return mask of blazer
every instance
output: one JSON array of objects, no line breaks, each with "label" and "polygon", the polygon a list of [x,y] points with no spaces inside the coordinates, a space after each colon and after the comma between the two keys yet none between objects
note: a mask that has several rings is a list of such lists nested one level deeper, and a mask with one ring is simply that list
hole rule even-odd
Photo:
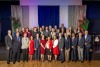
[{"label": "blazer", "polygon": [[[88,44],[84,47],[91,47],[91,36],[89,35],[88,34],[86,39],[85,39],[85,43],[86,43]],[[85,38],[85,36],[83,37]]]},{"label": "blazer", "polygon": [[6,47],[12,48],[13,44],[13,38],[12,36],[12,40],[8,34],[6,37],[5,35],[5,39]]},{"label": "blazer", "polygon": [[59,41],[58,42],[59,49],[63,49],[64,47],[64,38],[62,37],[61,36],[60,41],[58,38]]},{"label": "blazer", "polygon": [[50,36],[50,32],[49,29],[47,33],[45,29],[44,34],[46,37]]},{"label": "blazer", "polygon": [[77,43],[77,39],[76,36],[72,42],[72,37],[71,40],[71,46],[74,46],[76,49]]},{"label": "blazer", "polygon": [[78,37],[78,47],[79,45],[82,49],[84,46],[85,40],[83,36],[80,40]]},{"label": "blazer", "polygon": [[65,48],[68,50],[71,46],[71,38],[69,37],[68,36],[66,40],[66,37],[64,43],[65,44]]},{"label": "blazer", "polygon": [[[20,35],[17,39],[17,35],[15,38],[14,36],[14,40],[13,47],[12,47],[14,51],[20,49],[21,49],[21,39]],[[19,38],[19,39],[18,40],[18,38]]]},{"label": "blazer", "polygon": [[40,47],[40,39],[35,38],[34,41],[34,48],[39,49]]}]

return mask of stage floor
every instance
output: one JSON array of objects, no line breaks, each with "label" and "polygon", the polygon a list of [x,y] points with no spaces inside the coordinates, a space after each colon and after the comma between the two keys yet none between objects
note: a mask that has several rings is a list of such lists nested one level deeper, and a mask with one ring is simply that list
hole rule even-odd
[{"label": "stage floor", "polygon": [[12,62],[9,64],[6,63],[6,61],[0,61],[0,67],[99,67],[100,65],[100,61],[99,60],[97,61],[91,61],[90,63],[87,61],[86,61],[83,63],[79,62],[79,61],[75,63],[76,62],[71,62],[67,63],[69,62],[60,63],[59,61],[55,62],[56,61],[48,62],[49,61],[39,62],[35,61],[31,62],[22,62],[22,60],[19,64],[19,62],[16,62],[16,64],[13,64]]}]

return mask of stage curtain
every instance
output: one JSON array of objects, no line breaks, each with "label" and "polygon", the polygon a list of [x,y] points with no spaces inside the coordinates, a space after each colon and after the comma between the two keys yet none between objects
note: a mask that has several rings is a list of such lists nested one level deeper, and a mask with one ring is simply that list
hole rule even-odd
[{"label": "stage curtain", "polygon": [[[27,6],[22,6],[16,5],[12,5],[11,8],[11,16],[17,19],[20,19],[21,27],[29,27],[29,7]],[[13,33],[14,31],[13,26],[12,28]]]},{"label": "stage curtain", "polygon": [[53,28],[55,24],[56,25],[59,27],[59,6],[38,6],[38,23],[41,28],[42,25],[47,26],[51,25]]},{"label": "stage curtain", "polygon": [[10,28],[11,30],[11,18],[10,20],[11,14],[11,6],[9,5],[10,6],[6,5],[8,6],[4,5],[6,6],[0,6],[0,38],[2,42],[3,42],[6,35],[7,35],[7,32]]},{"label": "stage curtain", "polygon": [[79,20],[80,20],[84,19],[82,18],[86,16],[86,5],[75,5],[77,6],[73,5],[69,5],[71,6],[68,6],[68,25],[69,27],[73,27],[73,29],[76,29],[79,25]]}]

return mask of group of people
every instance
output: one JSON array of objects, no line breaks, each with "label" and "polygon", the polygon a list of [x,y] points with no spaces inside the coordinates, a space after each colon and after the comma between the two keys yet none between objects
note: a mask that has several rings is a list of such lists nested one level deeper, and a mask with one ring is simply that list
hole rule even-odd
[{"label": "group of people", "polygon": [[56,24],[54,27],[54,28],[51,26],[47,27],[49,26],[43,27],[45,26],[39,27],[35,27],[31,29],[33,30],[29,30],[28,26],[27,28],[22,28],[22,29],[20,32],[17,28],[13,36],[11,33],[11,30],[8,30],[8,34],[9,35],[5,36],[5,40],[7,51],[7,64],[10,64],[11,59],[12,60],[14,65],[16,61],[20,62],[20,57],[22,53],[22,58],[23,62],[28,62],[28,60],[31,61],[33,61],[33,59],[38,61],[42,61],[42,63],[45,59],[46,61],[45,56],[46,54],[47,58],[47,59],[50,63],[53,59],[56,63],[56,61],[61,61],[62,64],[64,61],[68,61],[69,62],[71,60],[76,62],[77,60],[81,61],[82,64],[84,60],[84,59],[89,61],[90,62],[89,58],[90,56],[89,52],[90,54],[91,40],[91,35],[89,35],[87,30],[83,33],[80,28],[79,26],[78,28],[74,30],[73,31],[71,27],[67,28],[64,27],[64,23],[63,25],[62,23],[60,28],[57,28]]}]

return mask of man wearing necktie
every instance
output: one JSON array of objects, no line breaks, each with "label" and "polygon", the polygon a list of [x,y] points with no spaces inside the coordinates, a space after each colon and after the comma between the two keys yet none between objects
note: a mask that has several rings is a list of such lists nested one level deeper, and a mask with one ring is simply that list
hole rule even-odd
[{"label": "man wearing necktie", "polygon": [[34,40],[35,53],[35,58],[38,62],[40,59],[40,41],[39,34],[37,32],[36,37]]},{"label": "man wearing necktie", "polygon": [[13,63],[14,65],[16,61],[20,62],[20,56],[21,44],[21,37],[19,36],[19,32],[17,32],[15,37],[14,38],[14,42],[12,50],[13,48]]},{"label": "man wearing necktie", "polygon": [[58,43],[60,54],[59,58],[62,64],[64,61],[64,38],[63,38],[61,33],[59,33],[59,42]]},{"label": "man wearing necktie", "polygon": [[81,62],[82,64],[83,62],[83,54],[84,44],[85,40],[84,42],[84,37],[82,37],[82,33],[80,31],[78,41],[78,58]]},{"label": "man wearing necktie", "polygon": [[75,37],[75,33],[72,33],[72,37],[71,46],[72,50],[71,51],[71,57],[72,61],[75,61],[76,63],[76,50],[77,42],[77,38]]},{"label": "man wearing necktie", "polygon": [[65,42],[64,40],[65,48],[65,54],[66,56],[65,57],[68,62],[69,62],[69,58],[71,45],[71,38],[67,35],[69,34],[65,33]]},{"label": "man wearing necktie", "polygon": [[85,32],[85,37],[84,35],[85,41],[85,59],[89,61],[90,63],[90,53],[91,41],[91,36],[89,35],[87,29]]},{"label": "man wearing necktie", "polygon": [[5,40],[7,51],[7,64],[10,64],[10,62],[12,59],[12,50],[13,42],[13,38],[11,34],[11,30],[8,30],[8,34],[9,35],[5,36]]}]

